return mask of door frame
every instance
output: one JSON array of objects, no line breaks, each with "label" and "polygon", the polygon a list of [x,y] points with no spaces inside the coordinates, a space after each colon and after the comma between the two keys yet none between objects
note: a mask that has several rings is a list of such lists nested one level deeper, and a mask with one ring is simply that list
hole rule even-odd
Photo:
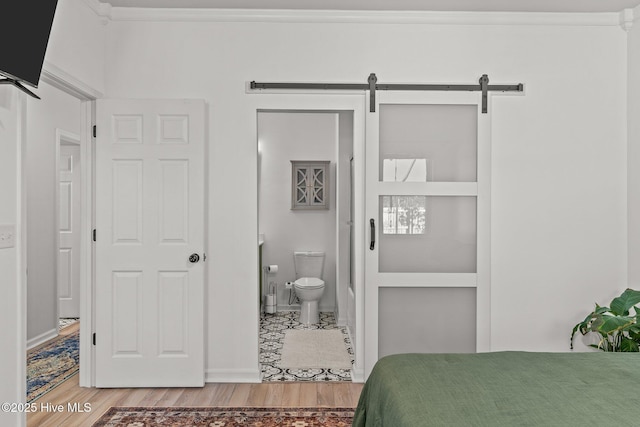
[{"label": "door frame", "polygon": [[[56,311],[58,320],[60,317],[60,308],[59,283],[60,241],[59,223],[60,219],[60,154],[62,145],[71,145],[78,146],[82,154],[82,144],[80,136],[74,133],[66,131],[56,127],[55,165],[56,176],[55,197],[55,203],[54,222],[58,230],[55,235],[56,257],[55,267],[56,273],[56,284],[57,304]],[[81,181],[84,167],[82,161],[82,155],[81,154],[79,159],[81,167],[80,169]],[[84,182],[81,182],[80,193],[84,193]],[[81,225],[78,228],[80,232],[82,231]],[[83,216],[81,212],[81,224]],[[80,234],[80,240],[84,237]]]},{"label": "door frame", "polygon": [[[355,296],[355,335],[353,344],[354,348],[354,366],[352,370],[352,381],[357,382],[364,382],[365,351],[364,342],[364,245],[356,243],[364,241],[366,237],[364,220],[365,210],[364,188],[365,178],[365,97],[361,91],[355,91],[351,93],[324,93],[320,96],[312,92],[256,92],[247,90],[250,100],[251,126],[254,141],[258,142],[258,113],[264,111],[308,111],[352,112],[353,116],[354,197],[355,201],[354,218],[354,230],[356,246],[354,263],[356,279],[354,284]],[[254,313],[259,313],[260,308],[256,297],[255,305],[248,308]],[[259,356],[259,335],[255,341],[255,355]],[[258,289],[259,276],[256,269],[256,289]],[[258,199],[256,198],[256,214],[258,214]],[[258,246],[258,233],[256,233],[256,249]],[[258,372],[260,372],[260,364],[258,359]],[[256,179],[256,192],[259,184]],[[256,266],[258,261],[256,252]]]},{"label": "door frame", "polygon": [[[93,328],[93,292],[94,280],[93,261],[94,255],[93,246],[90,239],[94,215],[93,195],[94,141],[92,135],[92,125],[94,121],[95,100],[104,96],[101,92],[45,60],[41,75],[42,81],[81,101],[80,112],[80,133],[79,137],[81,162],[84,166],[81,173],[81,219],[80,234],[81,244],[80,249],[81,253],[80,264],[81,271],[80,294],[80,318],[84,320],[80,325],[80,333],[79,354],[81,362],[79,372],[79,385],[83,387],[91,387],[93,383],[93,347],[91,343],[91,336]],[[27,317],[26,300],[18,309],[18,317],[21,325],[26,325]],[[26,157],[22,155],[21,178],[23,185],[27,180]],[[26,359],[23,353],[17,356],[22,364],[22,371],[26,373]],[[20,218],[26,229],[27,219],[27,212],[23,207]],[[23,276],[22,292],[26,299],[26,276]],[[22,253],[27,254],[26,239],[22,239]],[[26,187],[24,184],[21,190],[23,201],[26,201]],[[24,153],[26,140],[22,139],[20,151]],[[26,334],[23,334],[22,350],[26,348]],[[27,269],[26,254],[22,267]]]}]

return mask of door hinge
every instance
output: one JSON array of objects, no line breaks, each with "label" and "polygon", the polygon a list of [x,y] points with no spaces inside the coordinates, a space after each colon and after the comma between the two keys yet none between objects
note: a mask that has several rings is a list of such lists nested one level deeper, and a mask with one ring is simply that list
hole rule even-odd
[{"label": "door hinge", "polygon": [[95,243],[97,240],[97,234],[96,229],[93,229],[92,234],[92,239]]},{"label": "door hinge", "polygon": [[92,131],[94,139],[95,138],[97,137],[97,126],[95,125],[93,125]]},{"label": "door hinge", "polygon": [[95,347],[96,344],[96,333],[93,333],[92,338],[92,342]]},{"label": "door hinge", "polygon": [[203,262],[206,262],[206,257],[207,259],[206,253],[203,253]]}]

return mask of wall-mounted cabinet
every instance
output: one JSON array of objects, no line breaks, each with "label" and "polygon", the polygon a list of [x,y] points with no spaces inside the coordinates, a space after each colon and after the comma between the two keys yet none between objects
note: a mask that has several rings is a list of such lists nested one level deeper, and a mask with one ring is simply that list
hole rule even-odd
[{"label": "wall-mounted cabinet", "polygon": [[322,209],[329,209],[329,181],[330,161],[291,161],[292,167],[292,197],[291,210],[297,210]]}]

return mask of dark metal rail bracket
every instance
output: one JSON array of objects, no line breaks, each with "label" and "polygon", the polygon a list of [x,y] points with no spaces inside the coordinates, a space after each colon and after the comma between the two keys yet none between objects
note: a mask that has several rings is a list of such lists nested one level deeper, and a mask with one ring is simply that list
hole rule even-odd
[{"label": "dark metal rail bracket", "polygon": [[477,85],[448,84],[378,84],[376,73],[371,73],[368,78],[368,83],[364,84],[336,83],[268,83],[251,81],[250,86],[251,89],[283,89],[306,90],[360,90],[369,91],[370,101],[370,111],[375,113],[375,97],[376,91],[383,90],[410,91],[478,91],[482,93],[482,113],[487,113],[488,107],[488,92],[492,91],[511,92],[523,92],[523,84],[505,85],[489,85],[489,77],[485,74],[481,76]]},{"label": "dark metal rail bracket", "polygon": [[41,99],[40,97],[28,89],[24,86],[23,86],[21,82],[17,80],[8,78],[2,78],[4,79],[0,79],[0,85],[11,85],[24,92],[30,96],[37,99]]}]

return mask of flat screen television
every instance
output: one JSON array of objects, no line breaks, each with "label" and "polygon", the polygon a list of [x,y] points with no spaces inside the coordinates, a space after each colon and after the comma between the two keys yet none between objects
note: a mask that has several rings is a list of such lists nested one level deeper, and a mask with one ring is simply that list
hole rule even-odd
[{"label": "flat screen television", "polygon": [[4,76],[20,86],[21,82],[37,88],[38,86],[47,46],[57,4],[57,0],[12,0],[3,2],[0,8],[0,77]]}]

